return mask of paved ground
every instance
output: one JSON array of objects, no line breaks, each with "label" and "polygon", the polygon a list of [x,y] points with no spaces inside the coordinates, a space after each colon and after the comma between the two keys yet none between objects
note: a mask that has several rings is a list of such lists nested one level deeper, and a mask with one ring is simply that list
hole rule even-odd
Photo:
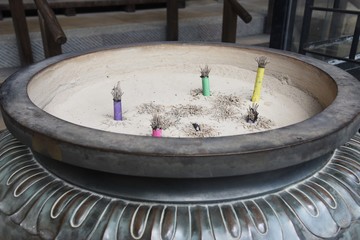
[{"label": "paved ground", "polygon": [[[114,12],[96,13],[78,14],[75,16],[68,17],[63,15],[56,15],[59,21],[64,30],[87,28],[91,27],[92,28],[108,26],[113,26],[132,23],[143,23],[157,21],[165,21],[166,17],[166,10],[164,8],[160,9],[140,10],[133,13],[123,12]],[[179,21],[194,18],[214,16],[218,16],[222,15],[222,4],[220,1],[212,0],[187,0],[185,8],[179,10]],[[268,0],[240,0],[239,2],[251,13],[266,15],[268,7]],[[9,34],[14,34],[12,23],[10,18],[4,18],[4,20],[0,21],[0,35]],[[39,32],[38,17],[28,17],[27,20],[30,33],[31,32]]]},{"label": "paved ground", "polygon": [[[68,17],[63,15],[57,15],[60,23],[68,39],[67,43],[62,46],[64,53],[78,51],[82,51],[99,47],[120,44],[159,41],[164,41],[166,38],[166,8],[157,8],[159,9],[138,10],[133,13],[118,11],[99,13],[94,13],[78,14],[72,17]],[[186,8],[179,9],[179,41],[221,41],[222,11],[223,3],[213,0],[190,0],[186,2]],[[248,40],[244,39],[248,36],[252,36],[264,33],[264,28],[268,5],[268,0],[240,0],[241,4],[252,14],[253,19],[249,24],[245,24],[239,18],[237,33],[240,42],[251,43],[252,39]],[[16,51],[17,46],[11,19],[6,18],[0,22],[0,68],[11,67],[20,65],[18,55]],[[36,62],[42,60],[44,57],[41,38],[39,31],[38,17],[27,17],[34,58]]]}]

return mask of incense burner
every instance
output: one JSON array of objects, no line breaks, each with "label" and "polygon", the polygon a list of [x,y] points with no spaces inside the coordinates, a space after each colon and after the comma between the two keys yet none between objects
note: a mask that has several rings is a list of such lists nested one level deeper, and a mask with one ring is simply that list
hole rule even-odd
[{"label": "incense burner", "polygon": [[[360,167],[359,140],[360,115],[359,82],[350,75],[332,66],[305,56],[267,49],[246,47],[228,44],[175,44],[155,43],[146,45],[134,45],[55,57],[21,70],[10,77],[1,88],[1,109],[8,132],[1,133],[0,148],[0,217],[5,223],[0,228],[0,233],[5,233],[9,229],[20,229],[9,239],[18,239],[32,236],[36,239],[230,239],[255,239],[261,236],[267,239],[335,238],[340,236],[359,219],[360,213],[358,188]],[[62,90],[78,84],[59,75],[69,65],[91,65],[92,59],[108,57],[117,54],[117,49],[141,49],[145,57],[139,56],[140,61],[150,61],[146,53],[155,48],[158,55],[166,54],[173,49],[183,52],[184,60],[188,54],[200,57],[204,53],[214,51],[207,57],[207,63],[219,61],[226,65],[235,60],[247,68],[250,60],[259,55],[267,55],[271,60],[271,69],[266,71],[270,74],[285,74],[291,77],[293,85],[316,97],[323,108],[321,112],[301,122],[277,129],[256,133],[214,138],[155,138],[107,132],[71,123],[50,114],[42,109],[47,100]],[[59,76],[52,82],[51,74]],[[178,57],[174,61],[185,61]]]}]

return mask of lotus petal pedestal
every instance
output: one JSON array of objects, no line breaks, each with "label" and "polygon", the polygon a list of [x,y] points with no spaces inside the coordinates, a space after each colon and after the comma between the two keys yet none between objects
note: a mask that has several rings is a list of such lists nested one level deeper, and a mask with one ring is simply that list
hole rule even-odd
[{"label": "lotus petal pedestal", "polygon": [[[359,233],[360,205],[360,134],[358,133],[348,142],[336,150],[323,167],[298,183],[289,185],[272,193],[249,198],[218,201],[200,201],[175,203],[149,200],[140,201],[100,194],[82,187],[75,186],[51,173],[38,162],[29,149],[13,137],[7,130],[0,134],[0,220],[0,235],[12,239],[260,239],[339,239],[356,239]],[[107,184],[113,184],[110,180]]]}]

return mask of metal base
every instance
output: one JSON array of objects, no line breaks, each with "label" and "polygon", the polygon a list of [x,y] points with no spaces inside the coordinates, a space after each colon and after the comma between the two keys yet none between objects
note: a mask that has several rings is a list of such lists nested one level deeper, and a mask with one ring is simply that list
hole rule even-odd
[{"label": "metal base", "polygon": [[182,202],[140,201],[112,197],[72,185],[49,172],[35,159],[31,151],[11,135],[7,130],[0,134],[0,236],[4,236],[8,239],[149,239],[315,239],[323,238],[342,239],[358,239],[353,235],[360,232],[353,228],[360,219],[360,134],[358,133],[348,142],[339,148],[323,168],[302,181],[272,193],[255,197],[211,202],[207,201]]}]

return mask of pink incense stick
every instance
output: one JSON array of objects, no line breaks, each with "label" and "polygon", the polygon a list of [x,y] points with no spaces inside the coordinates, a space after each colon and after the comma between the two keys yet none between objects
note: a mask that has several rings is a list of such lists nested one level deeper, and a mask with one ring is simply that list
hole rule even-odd
[{"label": "pink incense stick", "polygon": [[152,134],[153,137],[162,137],[162,129],[153,129]]}]

